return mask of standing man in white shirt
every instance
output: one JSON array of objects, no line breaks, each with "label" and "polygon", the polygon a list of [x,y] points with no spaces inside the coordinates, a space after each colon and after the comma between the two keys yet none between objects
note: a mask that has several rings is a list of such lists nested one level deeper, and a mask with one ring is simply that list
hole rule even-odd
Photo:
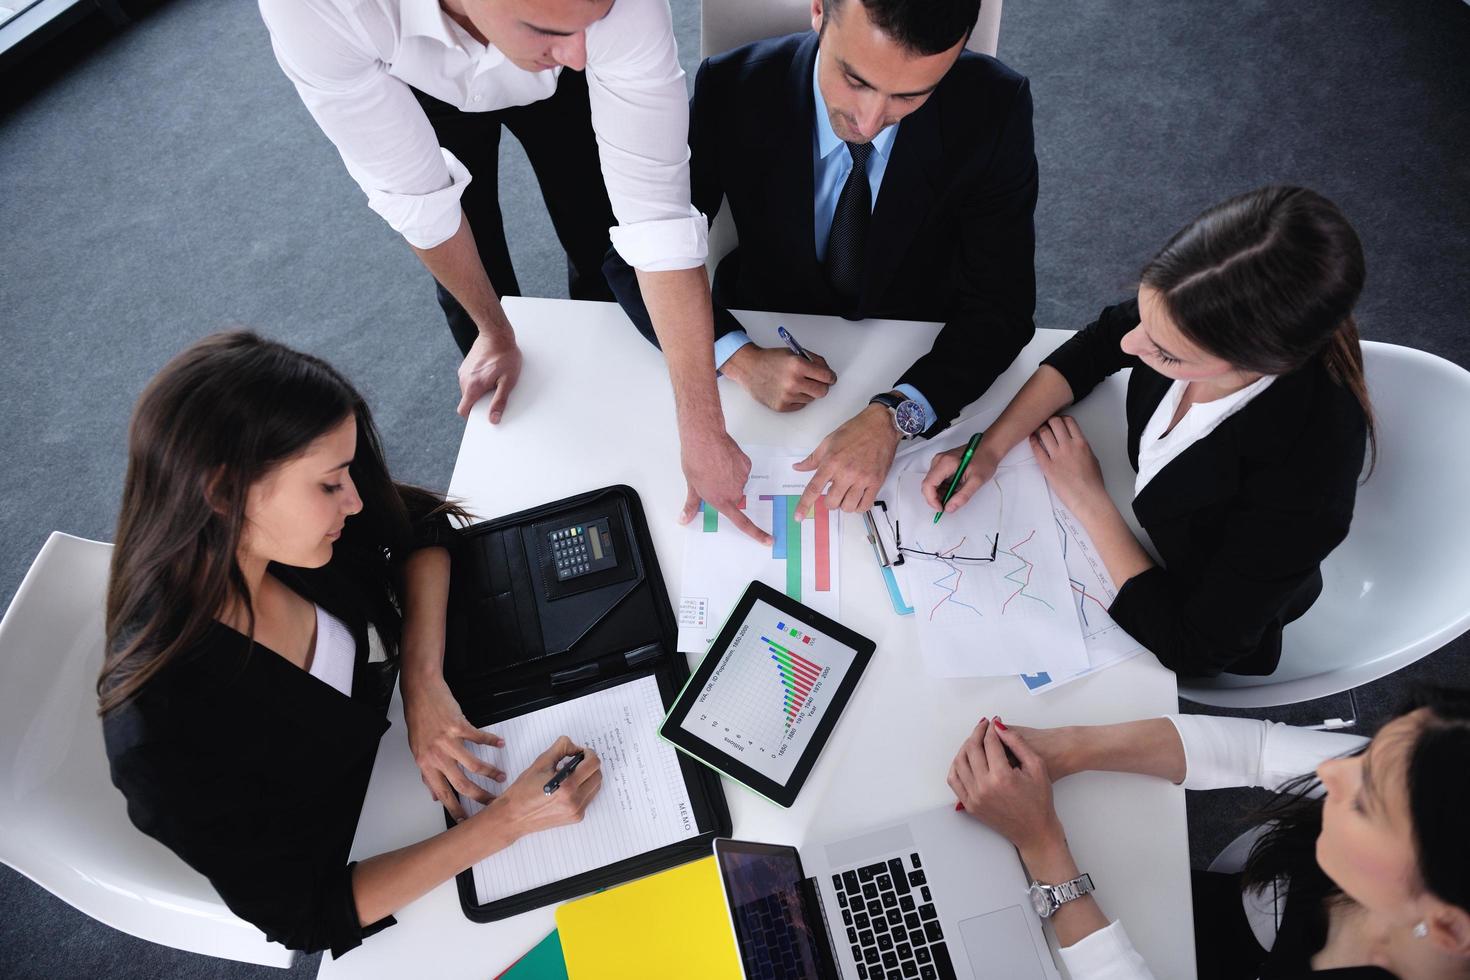
[{"label": "standing man in white shirt", "polygon": [[[552,214],[569,256],[574,287],[593,289],[598,267],[577,268],[588,245],[587,221],[606,222],[598,195],[587,193],[594,145],[575,111],[584,98],[607,199],[617,224],[606,230],[614,249],[635,270],[670,369],[688,491],[681,521],[690,520],[702,498],[759,541],[770,539],[738,509],[750,462],[725,430],[715,383],[711,303],[705,271],[707,221],[690,203],[687,138],[688,109],[667,0],[258,0],[278,62],[376,211],[403,236],[438,282],[447,315],[466,356],[459,370],[461,416],[488,392],[490,422],[498,423],[521,369],[521,355],[496,288],[515,290],[508,256],[496,274],[512,276],[509,282],[493,282],[484,257],[504,251],[497,196],[481,190],[492,245],[482,250],[462,199],[474,175],[442,141],[429,112],[446,132],[465,114],[517,109],[543,135],[565,126],[566,140],[533,140],[532,161],[547,197],[560,199]],[[586,74],[584,85],[558,84],[567,69]]]}]

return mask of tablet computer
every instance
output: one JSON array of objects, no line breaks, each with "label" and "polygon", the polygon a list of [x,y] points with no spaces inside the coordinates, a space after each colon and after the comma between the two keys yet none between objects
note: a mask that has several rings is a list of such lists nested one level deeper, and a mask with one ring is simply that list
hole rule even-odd
[{"label": "tablet computer", "polygon": [[875,643],[760,582],[752,582],[729,616],[715,641],[677,698],[661,726],[659,735],[682,751],[781,806],[791,807],[875,650]]}]

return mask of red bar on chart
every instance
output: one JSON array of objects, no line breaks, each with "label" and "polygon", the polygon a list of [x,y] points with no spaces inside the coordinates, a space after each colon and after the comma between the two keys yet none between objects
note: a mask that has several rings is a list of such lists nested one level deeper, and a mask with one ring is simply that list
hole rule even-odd
[{"label": "red bar on chart", "polygon": [[831,591],[830,548],[830,513],[826,505],[825,495],[819,500],[812,513],[815,524],[815,591],[824,592]]}]

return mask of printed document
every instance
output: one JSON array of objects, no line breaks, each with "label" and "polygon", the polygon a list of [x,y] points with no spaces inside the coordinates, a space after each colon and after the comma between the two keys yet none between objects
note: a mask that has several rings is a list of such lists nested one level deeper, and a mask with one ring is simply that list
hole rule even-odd
[{"label": "printed document", "polygon": [[[603,783],[581,822],[531,834],[473,866],[478,903],[485,904],[590,871],[696,836],[699,831],[674,748],[656,735],[666,713],[654,677],[648,676],[482,727],[504,738],[504,747],[467,743],[473,754],[506,772],[509,780],[502,785],[471,773],[470,778],[492,793],[499,793],[562,735],[599,754]],[[462,796],[461,801],[470,816],[482,809],[483,805]]]}]

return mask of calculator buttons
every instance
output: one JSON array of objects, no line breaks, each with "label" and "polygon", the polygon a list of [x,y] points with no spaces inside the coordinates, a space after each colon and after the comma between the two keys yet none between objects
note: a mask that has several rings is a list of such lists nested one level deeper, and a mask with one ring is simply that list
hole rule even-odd
[{"label": "calculator buttons", "polygon": [[546,536],[552,565],[560,582],[584,574],[616,567],[617,562],[612,550],[612,539],[606,518],[584,524],[578,524],[550,531]]}]

